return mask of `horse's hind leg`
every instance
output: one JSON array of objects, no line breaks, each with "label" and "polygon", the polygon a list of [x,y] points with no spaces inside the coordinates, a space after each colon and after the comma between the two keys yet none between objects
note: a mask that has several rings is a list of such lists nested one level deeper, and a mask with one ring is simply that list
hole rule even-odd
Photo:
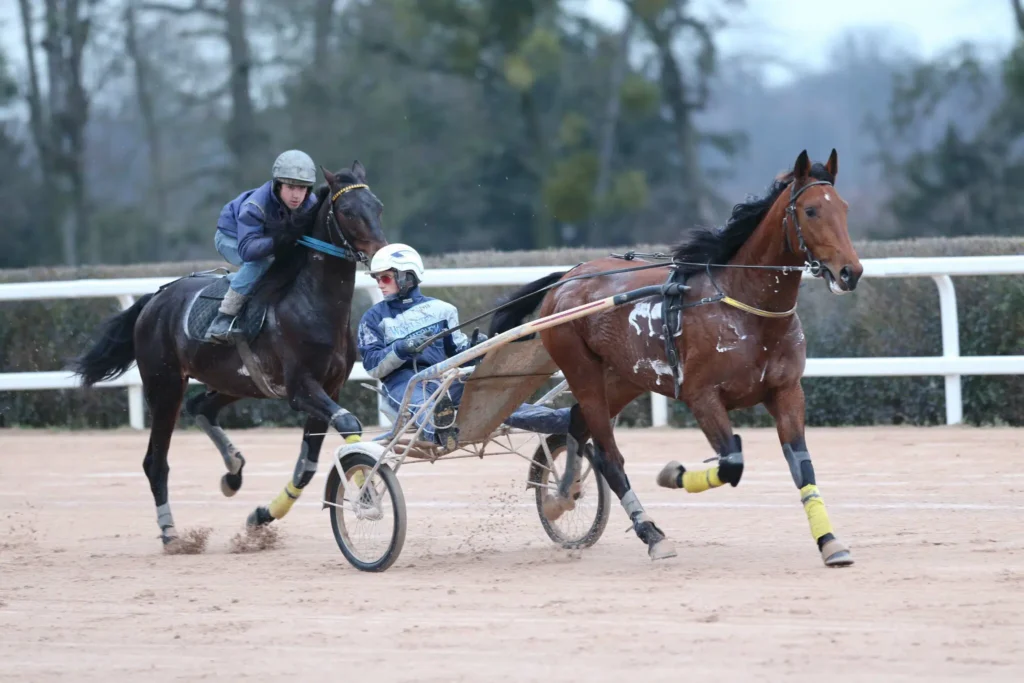
[{"label": "horse's hind leg", "polygon": [[280,493],[266,506],[257,507],[247,518],[247,526],[261,526],[282,518],[287,514],[315,474],[322,444],[328,424],[325,420],[309,416],[306,421],[300,453],[291,479]]},{"label": "horse's hind leg", "polygon": [[144,378],[144,392],[152,417],[152,423],[148,448],[143,464],[143,469],[149,481],[157,511],[157,520],[161,530],[161,537],[165,547],[177,539],[178,535],[176,531],[168,499],[168,482],[169,468],[167,460],[169,446],[185,390],[186,380],[179,376],[170,377],[162,376]]},{"label": "horse's hind leg", "polygon": [[228,497],[234,496],[241,487],[243,481],[242,472],[246,461],[241,453],[234,445],[218,423],[218,414],[225,407],[239,400],[239,398],[214,391],[208,391],[190,398],[186,403],[186,412],[194,418],[198,427],[209,437],[219,451],[224,461],[227,471],[221,480],[221,492]]},{"label": "horse's hind leg", "polygon": [[812,536],[816,542],[824,564],[830,567],[850,566],[854,561],[848,547],[836,538],[823,500],[817,487],[815,475],[805,440],[805,402],[802,387],[798,383],[778,390],[764,403],[776,422],[779,439],[794,482],[799,490],[803,506],[808,519]]},{"label": "horse's hind leg", "polygon": [[706,392],[690,402],[689,407],[708,441],[719,456],[716,464],[709,468],[700,470],[688,470],[679,462],[670,460],[657,475],[656,482],[662,487],[675,489],[682,488],[691,493],[697,493],[728,484],[737,486],[742,476],[744,465],[741,438],[733,433],[727,410],[716,393]]},{"label": "horse's hind leg", "polygon": [[[632,488],[624,469],[624,459],[616,444],[610,419],[612,414],[606,392],[605,377],[601,361],[585,345],[569,326],[554,329],[545,343],[553,359],[562,370],[577,401],[570,414],[570,433],[579,445],[585,443],[588,431],[594,440],[593,466],[606,480],[632,521],[637,536],[648,545],[649,556],[653,559],[663,559],[676,556],[674,546],[646,512]],[[617,405],[615,409],[616,415],[622,406]]]}]

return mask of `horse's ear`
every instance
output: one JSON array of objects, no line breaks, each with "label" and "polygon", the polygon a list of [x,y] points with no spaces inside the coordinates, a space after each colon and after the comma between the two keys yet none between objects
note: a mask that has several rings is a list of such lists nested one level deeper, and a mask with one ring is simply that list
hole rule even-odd
[{"label": "horse's ear", "polygon": [[329,187],[333,188],[336,187],[336,176],[327,169],[320,164],[320,168]]},{"label": "horse's ear", "polygon": [[836,178],[838,173],[838,155],[836,149],[833,148],[826,164],[826,169],[833,178]]},{"label": "horse's ear", "polygon": [[357,160],[355,160],[351,168],[353,174],[360,183],[366,183],[366,171],[363,165]]},{"label": "horse's ear", "polygon": [[811,163],[808,155],[806,149],[804,149],[797,158],[794,166],[793,173],[794,179],[799,180],[805,179],[809,176],[811,168]]}]

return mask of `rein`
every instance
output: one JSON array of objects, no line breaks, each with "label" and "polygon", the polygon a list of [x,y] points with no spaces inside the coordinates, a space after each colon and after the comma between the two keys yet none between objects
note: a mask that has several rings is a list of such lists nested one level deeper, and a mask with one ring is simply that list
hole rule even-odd
[{"label": "rein", "polygon": [[[807,272],[818,278],[822,275],[823,266],[813,255],[805,242],[796,212],[796,201],[808,188],[818,185],[832,185],[829,181],[816,180],[802,186],[798,191],[793,183],[790,187],[790,198],[783,221],[783,226],[787,250],[793,251],[789,236],[788,220],[792,219],[800,249],[808,258],[802,266],[784,266],[700,263],[675,260],[672,255],[659,252],[651,253],[639,253],[631,250],[621,254],[611,253],[611,257],[631,261],[637,258],[672,261],[668,263],[659,263],[575,276],[561,280],[517,298],[503,303],[450,329],[432,336],[419,346],[417,350],[422,350],[438,339],[527,298],[573,281],[656,268],[677,268],[681,266],[700,266],[705,268],[710,282],[716,291],[716,295],[686,304],[681,304],[679,308],[690,308],[719,302],[745,312],[764,318],[779,319],[791,316],[797,311],[797,305],[786,311],[769,311],[755,307],[730,297],[724,293],[715,281],[711,267],[776,271],[784,273]],[[680,283],[677,290],[680,294],[690,288]]]}]

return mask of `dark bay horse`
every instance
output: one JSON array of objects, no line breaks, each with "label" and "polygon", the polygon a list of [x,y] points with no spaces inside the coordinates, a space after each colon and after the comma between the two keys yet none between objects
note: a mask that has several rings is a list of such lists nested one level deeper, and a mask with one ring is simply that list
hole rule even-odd
[{"label": "dark bay horse", "polygon": [[[610,420],[644,391],[680,398],[689,407],[719,459],[717,466],[693,473],[675,461],[668,463],[656,479],[661,486],[695,492],[739,482],[743,466],[741,439],[733,431],[727,411],[764,404],[776,422],[778,436],[824,563],[830,567],[853,564],[848,548],[836,538],[817,486],[805,436],[805,401],[801,383],[806,357],[805,339],[795,310],[805,262],[838,294],[854,290],[863,270],[847,232],[847,205],[833,186],[839,168],[835,149],[825,165],[811,163],[805,150],[799,155],[791,172],[777,179],[764,198],[737,205],[723,230],[698,230],[673,252],[676,269],[690,290],[684,293],[681,330],[666,324],[662,301],[650,299],[541,331],[543,344],[564,375],[577,402],[571,413],[571,436],[580,445],[591,435],[595,443],[594,464],[617,494],[653,559],[675,555],[668,540],[644,510],[629,483]],[[545,316],[614,294],[667,281],[668,267],[593,276],[632,265],[617,258],[602,258],[530,283],[511,295],[509,299],[525,298],[495,315],[490,335],[515,327],[542,302],[540,314]],[[573,468],[568,465],[558,496],[544,510],[554,517],[574,505],[568,498]],[[664,341],[668,327],[682,373],[673,372]],[[570,281],[544,291],[562,278]]]},{"label": "dark bay horse", "polygon": [[200,342],[186,336],[184,320],[191,302],[213,279],[187,276],[139,299],[132,307],[104,322],[93,346],[72,364],[86,386],[123,374],[136,361],[152,417],[149,445],[143,464],[157,508],[157,519],[166,549],[179,542],[168,500],[168,448],[190,376],[207,385],[208,391],[189,400],[186,409],[221,452],[228,470],[220,488],[229,497],[241,487],[244,459],[216,421],[220,410],[242,398],[287,398],[291,407],[307,414],[299,457],[292,479],[268,507],[258,507],[247,519],[250,526],[261,525],[284,516],[315,473],[321,446],[328,424],[349,440],[361,437],[360,421],[332,399],[350,375],[358,351],[349,326],[357,260],[366,263],[386,242],[381,226],[382,205],[365,184],[365,169],[358,161],[336,175],[322,168],[327,184],[317,190],[319,200],[316,211],[292,216],[287,225],[267,226],[267,231],[287,229],[319,241],[323,252],[295,244],[278,249],[274,262],[255,289],[248,306],[267,305],[264,326],[251,345],[251,355],[261,374],[260,382],[246,369],[237,347]]}]

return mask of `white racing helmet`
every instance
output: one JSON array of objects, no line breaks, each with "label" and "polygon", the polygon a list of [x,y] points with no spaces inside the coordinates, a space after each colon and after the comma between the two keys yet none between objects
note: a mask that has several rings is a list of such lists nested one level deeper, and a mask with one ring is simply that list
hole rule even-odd
[{"label": "white racing helmet", "polygon": [[307,153],[294,149],[285,151],[277,157],[272,168],[272,176],[273,180],[297,186],[312,187],[316,180],[316,168],[312,159]]},{"label": "white racing helmet", "polygon": [[422,259],[416,250],[407,244],[393,243],[383,247],[376,252],[371,261],[369,270],[372,275],[394,270],[398,275],[396,279],[399,286],[399,292],[400,296],[406,296],[411,289],[421,283],[425,274],[425,270]]}]

